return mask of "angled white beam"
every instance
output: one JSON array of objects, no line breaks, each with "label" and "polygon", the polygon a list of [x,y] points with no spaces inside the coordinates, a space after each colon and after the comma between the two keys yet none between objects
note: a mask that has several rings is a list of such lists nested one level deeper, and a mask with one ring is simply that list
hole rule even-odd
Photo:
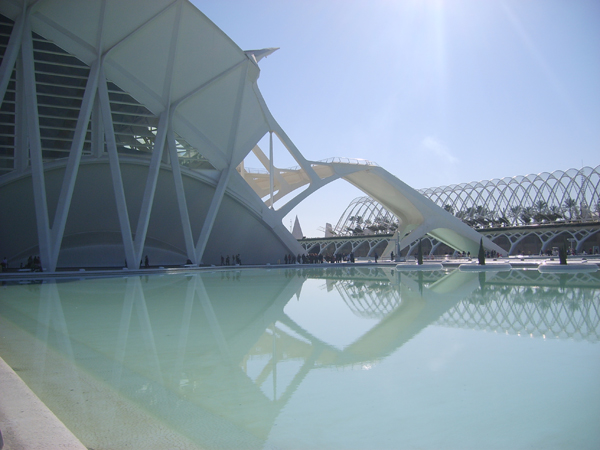
[{"label": "angled white beam", "polygon": [[162,95],[162,99],[165,109],[161,114],[159,118],[159,122],[152,153],[145,190],[144,191],[140,213],[137,224],[134,245],[136,260],[141,260],[147,233],[161,163],[168,132],[170,128],[171,120],[172,116],[171,111],[171,84],[180,24],[182,3],[180,2],[173,2],[177,4],[177,9],[170,37],[168,58],[165,76],[163,83]]},{"label": "angled white beam", "polygon": [[181,223],[183,230],[187,256],[196,265],[200,262],[196,260],[196,254],[194,246],[189,214],[179,161],[177,153],[175,136],[173,131],[169,129],[167,136],[168,144],[168,148],[174,181],[176,194],[180,215]]},{"label": "angled white beam", "polygon": [[22,58],[20,57],[17,61],[16,81],[15,104],[15,126],[14,149],[14,170],[20,173],[24,172],[29,166],[29,152],[27,124],[27,112],[24,89],[24,80]]},{"label": "angled white beam", "polygon": [[107,85],[103,70],[101,70],[98,87],[98,96],[102,118],[102,123],[104,130],[115,198],[121,233],[123,241],[125,256],[128,268],[133,269],[139,266],[139,260],[135,255],[130,222],[125,196],[115,137]]},{"label": "angled white beam", "polygon": [[98,96],[96,97],[92,111],[92,115],[91,119],[92,123],[91,134],[91,153],[93,157],[98,158],[102,157],[104,150],[104,135],[102,121],[102,113],[100,107],[100,102]]},{"label": "angled white beam", "polygon": [[309,186],[303,191],[290,200],[276,211],[280,219],[281,219],[286,215],[296,206],[303,200],[316,191],[327,184],[341,177],[341,175],[335,174],[331,176],[323,179],[313,180]]},{"label": "angled white beam", "polygon": [[145,188],[138,220],[136,230],[134,246],[136,261],[141,260],[150,218],[161,162],[167,132],[169,123],[169,108],[160,114],[158,128],[153,149]]},{"label": "angled white beam", "polygon": [[195,255],[198,262],[202,262],[202,257],[211,232],[225,192],[232,171],[237,167],[232,161],[234,155],[240,119],[241,107],[248,68],[249,60],[247,60],[247,64],[241,74],[238,89],[236,101],[235,112],[231,125],[230,137],[228,144],[228,155],[230,155],[229,166],[221,171],[221,174],[205,219],[197,242]]},{"label": "angled white beam", "polygon": [[192,277],[188,278],[186,292],[182,322],[180,328],[179,342],[177,348],[177,356],[175,366],[174,364],[175,373],[183,373],[184,362],[190,328],[193,306],[196,295],[196,285],[199,274],[194,274]]},{"label": "angled white beam", "polygon": [[123,302],[123,306],[120,319],[119,329],[117,337],[113,367],[111,373],[111,385],[118,389],[120,386],[125,357],[131,319],[135,297],[134,295],[136,287],[133,277],[128,277],[127,279]]},{"label": "angled white beam", "polygon": [[216,341],[222,356],[227,362],[233,362],[228,344],[209,297],[201,277],[197,275],[196,288],[195,293],[199,299],[210,327],[212,334]]},{"label": "angled white beam", "polygon": [[134,303],[137,311],[138,321],[140,327],[142,338],[146,347],[148,355],[152,363],[153,367],[154,376],[156,376],[161,385],[164,385],[163,377],[160,365],[153,331],[145,297],[141,282],[141,277],[137,276],[138,277],[130,277],[127,279],[127,283],[134,283]]},{"label": "angled white beam", "polygon": [[256,83],[253,83],[252,88],[257,100],[261,108],[262,115],[269,126],[269,129],[276,133],[279,139],[297,162],[307,173],[312,182],[317,181],[320,179],[311,166],[311,163],[303,156],[277,122],[272,115],[266,104],[266,103],[260,92]]},{"label": "angled white beam", "polygon": [[[269,176],[273,175],[274,180],[275,182],[275,178],[281,186],[290,186],[281,175],[280,171],[273,165],[273,170],[270,170],[271,164],[272,159],[273,161],[273,156],[267,157],[259,146],[255,145],[252,150],[253,153],[264,167],[265,169],[269,170]],[[272,138],[272,132],[270,132],[271,136]]]},{"label": "angled white beam", "polygon": [[249,65],[252,63],[247,58],[246,63],[240,73],[236,98],[234,109],[234,115],[232,119],[227,147],[227,153],[229,160],[229,166],[236,166],[243,158],[247,154],[251,147],[239,159],[239,161],[235,162],[239,151],[237,147],[240,142],[238,142],[238,133],[242,110],[241,106],[242,104],[248,71]]},{"label": "angled white beam", "polygon": [[0,65],[0,103],[3,101],[10,78],[18,56],[20,51],[22,42],[25,18],[27,14],[24,10],[15,21],[8,44],[6,48]]},{"label": "angled white beam", "polygon": [[[104,136],[102,124],[102,113],[100,107],[100,101],[97,92],[95,93],[92,110],[91,143],[91,153],[93,157],[100,158],[104,151]],[[101,66],[104,60],[101,55],[102,50],[104,23],[106,12],[106,0],[101,1],[101,10],[99,16],[99,20],[98,29],[96,37],[96,46],[98,55],[97,62],[99,71],[98,75],[97,84],[102,70]]]},{"label": "angled white beam", "polygon": [[100,70],[100,61],[97,60],[91,67],[83,97],[75,130],[71,146],[68,160],[59,197],[52,230],[52,237],[51,259],[49,263],[49,270],[55,271],[57,263],[67,218],[70,206],[81,158],[83,146],[92,110],[94,99],[96,95],[98,83],[98,78]]},{"label": "angled white beam", "polygon": [[150,23],[159,17],[172,7],[179,0],[174,0],[170,3],[151,17],[134,29],[129,33],[123,37],[109,48],[104,51],[102,55],[105,59],[109,54],[109,53],[137,33]]},{"label": "angled white beam", "polygon": [[243,64],[247,63],[247,60],[243,60],[224,70],[190,92],[186,94],[178,99],[174,100],[171,107],[175,110],[183,103],[206,89],[230,73],[238,68]]},{"label": "angled white beam", "polygon": [[201,230],[195,249],[195,259],[198,264],[202,261],[202,257],[211,232],[227,186],[233,166],[227,168],[222,170],[219,179],[218,183]]},{"label": "angled white beam", "polygon": [[270,208],[273,209],[274,205],[273,196],[274,176],[273,178],[274,169],[274,165],[273,142],[273,133],[271,130],[269,133],[270,142],[269,159],[269,172],[270,194]]},{"label": "angled white beam", "polygon": [[43,164],[36,89],[35,78],[35,70],[32,39],[29,18],[26,19],[24,26],[22,48],[25,102],[26,102],[28,134],[32,172],[32,178],[39,248],[42,267],[46,269],[51,259],[51,247],[49,223]]}]

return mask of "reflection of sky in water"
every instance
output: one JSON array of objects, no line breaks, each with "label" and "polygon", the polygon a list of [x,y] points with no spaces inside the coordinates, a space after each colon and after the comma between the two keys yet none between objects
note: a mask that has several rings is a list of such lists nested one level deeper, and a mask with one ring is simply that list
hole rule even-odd
[{"label": "reflection of sky in water", "polygon": [[[276,447],[290,441],[299,443],[298,448],[418,448],[444,449],[569,448],[594,448],[600,441],[600,435],[594,423],[599,416],[600,382],[600,361],[597,344],[533,339],[467,330],[436,327],[430,327],[369,371],[313,371],[300,386],[297,393],[279,415],[268,440]],[[311,433],[319,435],[319,445],[315,446]]]},{"label": "reflection of sky in water", "polygon": [[[205,274],[201,276],[133,277],[3,287],[0,293],[0,354],[89,448],[169,448],[177,441],[177,448],[356,449],[456,449],[599,448],[600,439],[597,420],[600,415],[600,287],[599,276],[563,277],[520,271],[498,276],[457,273],[398,275],[380,270],[355,271],[353,278],[336,271],[273,270]],[[64,362],[64,358],[74,358],[75,365]]]},{"label": "reflection of sky in water", "polygon": [[341,296],[326,291],[325,280],[309,279],[302,285],[301,302],[293,298],[285,305],[284,313],[312,335],[329,344],[339,349],[343,349],[356,340],[379,322],[380,318],[369,318],[355,314]]}]

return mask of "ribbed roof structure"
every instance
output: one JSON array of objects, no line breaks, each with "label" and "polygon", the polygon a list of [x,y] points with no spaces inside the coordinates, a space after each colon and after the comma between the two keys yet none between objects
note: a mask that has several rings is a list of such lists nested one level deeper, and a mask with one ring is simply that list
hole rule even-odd
[{"label": "ribbed roof structure", "polygon": [[[519,176],[422,189],[418,191],[438,205],[473,227],[516,226],[537,223],[558,223],[568,221],[586,222],[599,220],[600,208],[600,166]],[[346,235],[380,233],[392,233],[397,227],[397,220],[384,206],[369,197],[359,197],[352,201],[341,216],[333,231],[339,235]]]}]

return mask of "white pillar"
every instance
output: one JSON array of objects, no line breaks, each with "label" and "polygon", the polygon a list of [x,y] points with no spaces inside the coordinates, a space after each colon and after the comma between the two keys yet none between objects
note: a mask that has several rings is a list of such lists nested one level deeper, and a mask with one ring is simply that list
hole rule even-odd
[{"label": "white pillar", "polygon": [[38,237],[38,244],[42,267],[47,269],[51,258],[51,251],[49,223],[43,164],[36,90],[32,39],[29,20],[25,20],[22,43],[24,91],[27,114],[28,135],[32,172],[32,178]]},{"label": "white pillar", "polygon": [[196,260],[200,263],[213,226],[225,192],[232,168],[231,167],[221,170],[220,178],[206,216],[196,246]]},{"label": "white pillar", "polygon": [[126,203],[122,178],[117,150],[111,111],[106,80],[101,69],[98,88],[98,95],[102,117],[102,123],[104,131],[108,153],[116,205],[124,247],[125,257],[128,268],[133,269],[139,267],[139,262],[135,254],[128,211]]},{"label": "white pillar", "polygon": [[82,151],[95,97],[97,91],[100,61],[97,60],[91,67],[82,101],[74,134],[70,149],[69,156],[57,205],[56,212],[52,229],[52,236],[51,259],[49,263],[49,270],[55,271],[66,224],[81,158]]},{"label": "white pillar", "polygon": [[274,183],[274,163],[273,158],[274,160],[273,143],[273,133],[271,130],[269,133],[270,137],[270,141],[269,162],[269,170],[270,192],[270,208],[273,209],[274,207],[273,199]]},{"label": "white pillar", "polygon": [[25,100],[23,67],[22,58],[18,58],[17,62],[16,79],[15,108],[15,126],[14,149],[13,158],[14,156],[14,170],[20,173],[24,172],[29,166],[29,151],[26,104]]},{"label": "white pillar", "polygon": [[136,229],[134,245],[135,256],[137,261],[141,261],[153,202],[156,188],[167,131],[169,124],[169,109],[167,108],[160,116],[158,128],[152,153],[147,179]]},{"label": "white pillar", "polygon": [[0,65],[0,103],[4,99],[5,93],[21,48],[24,29],[24,24],[26,16],[26,11],[23,11],[21,15],[15,21],[8,44],[6,48]]},{"label": "white pillar", "polygon": [[170,155],[170,159],[174,181],[177,200],[179,208],[181,223],[183,231],[186,248],[186,252],[188,257],[196,266],[199,262],[196,257],[187,203],[185,192],[183,184],[181,170],[177,153],[175,137],[173,130],[169,130],[167,136],[168,143],[167,144],[168,151]]}]

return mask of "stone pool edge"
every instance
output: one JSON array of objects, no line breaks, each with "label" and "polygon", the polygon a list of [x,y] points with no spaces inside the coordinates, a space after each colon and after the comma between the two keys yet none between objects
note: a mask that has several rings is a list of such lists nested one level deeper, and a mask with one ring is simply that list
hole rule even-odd
[{"label": "stone pool edge", "polygon": [[2,401],[0,401],[0,428],[4,442],[4,450],[42,450],[50,447],[71,450],[88,450],[78,439],[48,408],[33,392],[5,361],[0,356],[0,384],[2,388]]}]

